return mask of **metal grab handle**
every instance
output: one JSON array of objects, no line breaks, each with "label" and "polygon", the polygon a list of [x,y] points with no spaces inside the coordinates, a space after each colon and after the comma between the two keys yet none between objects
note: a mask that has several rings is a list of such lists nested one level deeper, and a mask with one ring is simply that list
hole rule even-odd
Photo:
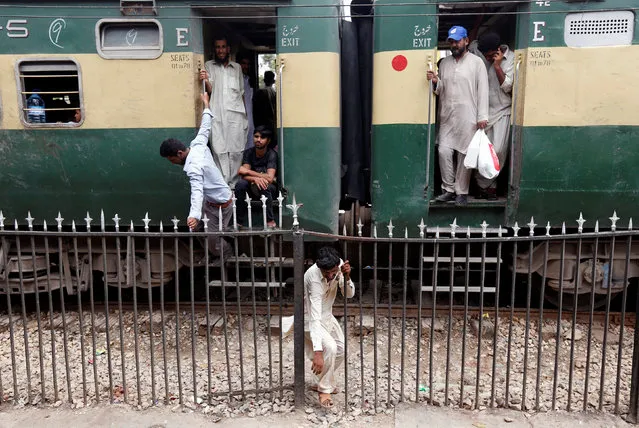
[{"label": "metal grab handle", "polygon": [[280,165],[281,169],[280,174],[281,187],[285,187],[284,160],[284,138],[283,115],[283,70],[285,66],[285,58],[281,57],[278,57],[279,66],[278,69],[278,92],[279,106],[278,110],[279,122],[279,136],[278,143],[280,154]]},{"label": "metal grab handle", "polygon": [[514,172],[514,158],[515,152],[514,148],[515,136],[515,130],[517,115],[517,97],[518,89],[519,69],[521,62],[521,54],[520,54],[515,68],[513,86],[513,90],[512,107],[513,111],[512,116],[512,121],[513,125],[511,130],[510,141],[510,150],[509,173],[509,190],[513,188]]},{"label": "metal grab handle", "polygon": [[[431,152],[431,129],[432,121],[431,117],[432,107],[433,89],[432,80],[429,80],[428,105],[428,117],[427,121],[428,125],[427,134],[427,159],[426,178],[426,182],[424,190],[425,194],[425,198],[430,184],[430,174]],[[428,57],[428,67],[429,71],[432,71],[432,59],[430,55]]]}]

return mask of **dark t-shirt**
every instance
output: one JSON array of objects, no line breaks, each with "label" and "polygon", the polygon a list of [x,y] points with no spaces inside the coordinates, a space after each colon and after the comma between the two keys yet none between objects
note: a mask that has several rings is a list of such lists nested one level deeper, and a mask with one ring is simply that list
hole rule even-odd
[{"label": "dark t-shirt", "polygon": [[251,148],[244,151],[242,160],[242,164],[249,164],[251,170],[261,173],[266,173],[268,169],[277,169],[278,160],[278,156],[276,152],[269,148],[263,157],[256,157],[256,148]]}]

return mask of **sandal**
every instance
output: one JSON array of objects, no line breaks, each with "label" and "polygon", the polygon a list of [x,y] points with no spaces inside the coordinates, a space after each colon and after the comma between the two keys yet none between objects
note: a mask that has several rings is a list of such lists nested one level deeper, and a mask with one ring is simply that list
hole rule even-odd
[{"label": "sandal", "polygon": [[[313,385],[312,387],[311,385],[311,390],[315,392],[319,392],[318,389],[318,385]],[[340,392],[338,387],[335,387],[331,393],[332,394],[338,394]]]},{"label": "sandal", "polygon": [[319,393],[319,403],[321,407],[326,409],[330,409],[332,408],[334,404],[331,397],[330,398],[330,394],[324,393]]}]

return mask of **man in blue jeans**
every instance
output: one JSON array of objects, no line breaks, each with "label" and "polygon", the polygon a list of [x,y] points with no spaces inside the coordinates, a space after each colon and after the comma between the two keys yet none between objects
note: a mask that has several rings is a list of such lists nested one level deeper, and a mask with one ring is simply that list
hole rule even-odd
[{"label": "man in blue jeans", "polygon": [[264,126],[257,126],[254,132],[254,147],[244,150],[242,164],[239,169],[238,173],[241,177],[235,186],[235,193],[237,200],[237,213],[238,223],[246,225],[248,209],[245,199],[247,194],[253,199],[260,199],[263,194],[266,198],[266,214],[267,226],[271,228],[277,227],[274,218],[272,204],[273,199],[277,197],[277,191],[276,178],[278,158],[276,152],[268,147],[271,141],[272,133],[270,129]]}]

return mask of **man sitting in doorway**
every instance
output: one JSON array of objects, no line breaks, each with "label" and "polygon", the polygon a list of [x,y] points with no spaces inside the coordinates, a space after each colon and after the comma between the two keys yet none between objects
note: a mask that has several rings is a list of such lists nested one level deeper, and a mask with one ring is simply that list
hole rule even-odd
[{"label": "man sitting in doorway", "polygon": [[[503,166],[508,154],[508,144],[510,133],[510,123],[512,99],[511,95],[513,83],[514,63],[514,55],[509,49],[507,45],[501,45],[500,36],[492,31],[481,35],[477,41],[473,41],[469,46],[469,51],[482,59],[487,67],[489,88],[489,116],[486,131],[488,137],[493,144],[499,163]],[[490,180],[483,177],[476,172],[475,179],[480,190],[478,197],[493,200],[497,199],[496,178]]]},{"label": "man sitting in doorway", "polygon": [[277,153],[269,147],[272,136],[271,130],[264,126],[257,126],[254,132],[254,146],[244,151],[242,162],[238,172],[241,177],[237,183],[235,189],[238,223],[246,225],[248,209],[245,199],[247,194],[253,199],[260,199],[263,194],[266,198],[266,214],[267,226],[273,229],[276,225],[273,213],[272,202],[277,196],[276,178],[278,159]]}]

